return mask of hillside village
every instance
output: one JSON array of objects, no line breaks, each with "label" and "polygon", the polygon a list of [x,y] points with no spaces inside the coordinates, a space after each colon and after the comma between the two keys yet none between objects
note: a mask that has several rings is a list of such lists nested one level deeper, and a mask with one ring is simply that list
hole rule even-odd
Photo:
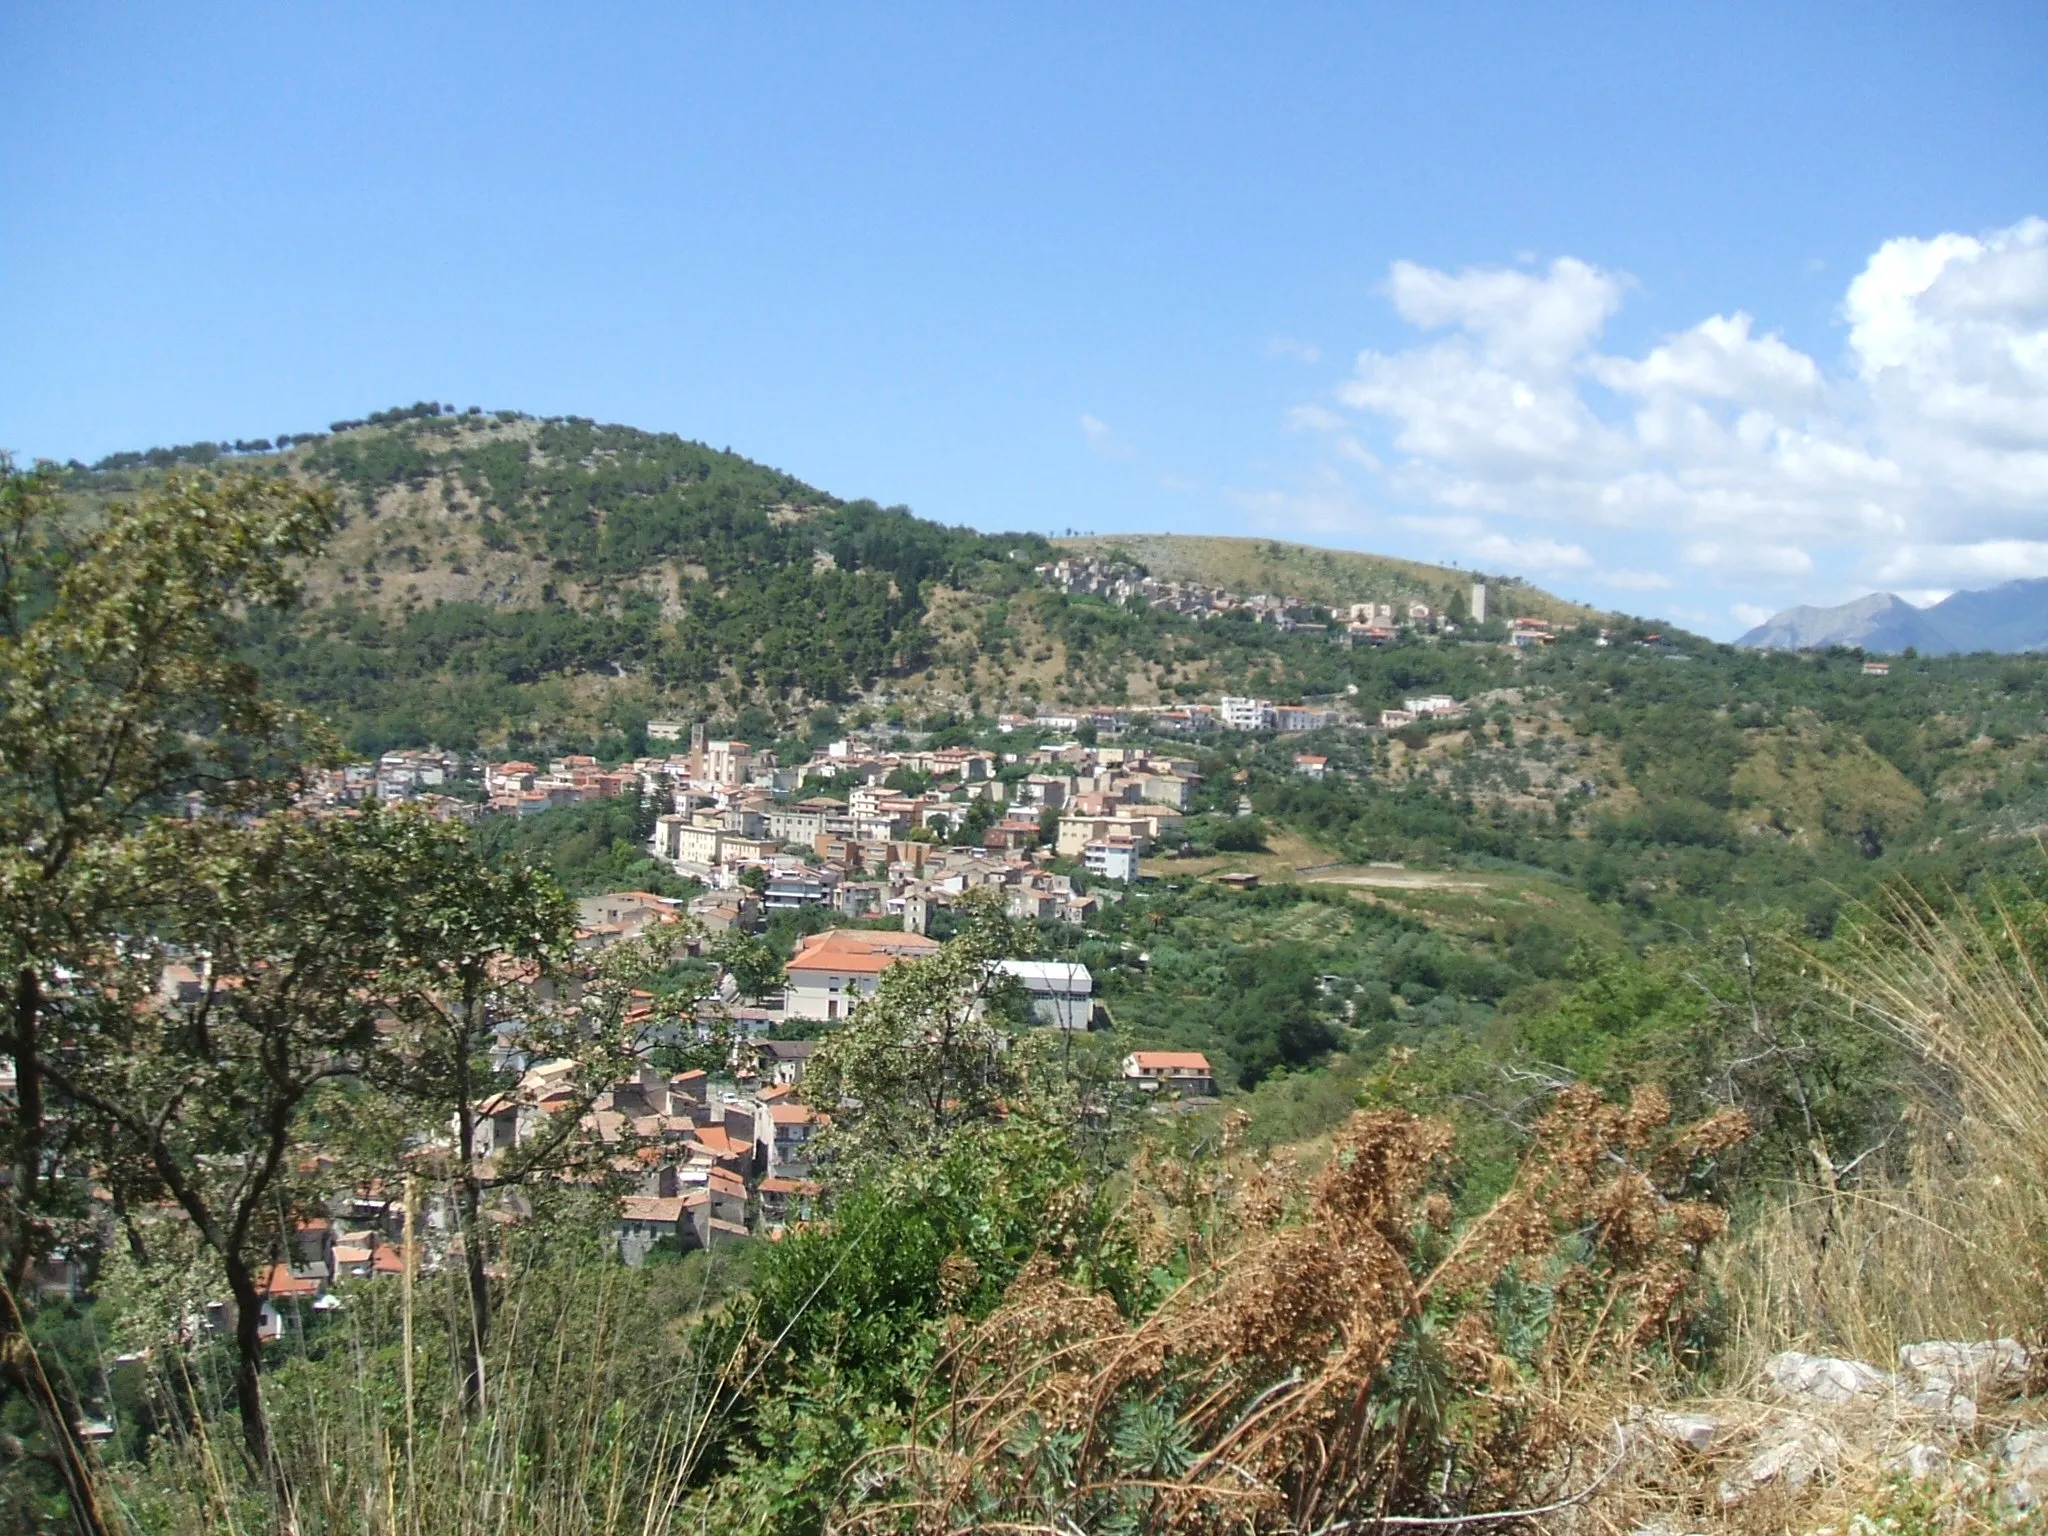
[{"label": "hillside village", "polygon": [[[1336,644],[1386,645],[1409,633],[1422,636],[1459,634],[1461,626],[1451,614],[1421,601],[1364,601],[1334,609],[1301,596],[1233,592],[1217,585],[1155,577],[1136,564],[1123,560],[1078,556],[1041,564],[1034,569],[1044,586],[1065,594],[1098,597],[1117,604],[1139,601],[1154,609],[1200,621],[1240,612],[1282,634],[1327,635]],[[1471,625],[1485,625],[1488,615],[1488,583],[1474,581],[1465,615]],[[1527,620],[1531,632],[1550,632],[1550,624]]]}]

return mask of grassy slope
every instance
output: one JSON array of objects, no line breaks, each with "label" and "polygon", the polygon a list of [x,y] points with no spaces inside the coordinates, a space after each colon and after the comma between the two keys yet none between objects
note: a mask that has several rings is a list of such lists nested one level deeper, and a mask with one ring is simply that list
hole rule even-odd
[{"label": "grassy slope", "polygon": [[[1420,599],[1440,608],[1455,594],[1467,594],[1476,573],[1396,558],[1254,538],[1163,534],[1093,536],[1055,540],[1060,547],[1099,557],[1121,551],[1161,578],[1202,582],[1239,592],[1296,595],[1323,604]],[[1567,622],[1603,617],[1594,610],[1559,598],[1514,578],[1489,577],[1489,613],[1502,617],[1527,616]]]}]

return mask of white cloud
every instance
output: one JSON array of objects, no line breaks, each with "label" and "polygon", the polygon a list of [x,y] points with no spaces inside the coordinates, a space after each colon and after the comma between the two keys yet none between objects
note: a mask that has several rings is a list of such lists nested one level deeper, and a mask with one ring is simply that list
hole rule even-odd
[{"label": "white cloud", "polygon": [[1620,307],[1623,281],[1574,258],[1560,258],[1541,277],[1506,269],[1468,269],[1456,276],[1405,261],[1395,262],[1386,288],[1399,314],[1423,328],[1457,327],[1481,339],[1492,362],[1552,369],[1570,364]]},{"label": "white cloud", "polygon": [[1083,412],[1078,421],[1086,444],[1090,451],[1101,457],[1111,459],[1125,459],[1132,456],[1133,451],[1114,431],[1107,423],[1091,414]]},{"label": "white cloud", "polygon": [[1547,536],[1516,538],[1493,530],[1477,518],[1456,516],[1448,517],[1402,517],[1398,523],[1416,533],[1441,541],[1442,547],[1462,563],[1496,569],[1531,570],[1546,572],[1579,572],[1589,570],[1595,563],[1590,552],[1580,545],[1561,542]]},{"label": "white cloud", "polygon": [[[1628,278],[1567,256],[1536,269],[1492,268],[1446,272],[1403,261],[1391,267],[1385,290],[1398,314],[1429,334],[1403,350],[1363,352],[1334,397],[1349,421],[1323,403],[1296,410],[1290,423],[1327,434],[1334,456],[1365,465],[1395,497],[1474,520],[1472,557],[1495,561],[1480,541],[1507,538],[1533,569],[1591,569],[1559,563],[1577,531],[1623,530],[1658,542],[1708,580],[1789,588],[1826,566],[1922,587],[2048,573],[2048,221],[2034,219],[1983,235],[1888,240],[1848,285],[1841,309],[1848,330],[1845,365],[1831,370],[1743,311],[1711,316],[1633,355],[1603,351],[1601,337],[1631,288]],[[1477,531],[1478,515],[1518,517],[1552,526],[1529,537]]]},{"label": "white cloud", "polygon": [[1286,424],[1290,430],[1322,431],[1331,432],[1343,430],[1349,426],[1347,419],[1335,411],[1318,404],[1301,404],[1290,408],[1286,415]]},{"label": "white cloud", "polygon": [[1666,572],[1622,568],[1601,572],[1594,579],[1606,587],[1628,591],[1668,590],[1677,584]]},{"label": "white cloud", "polygon": [[1764,542],[1720,543],[1711,541],[1696,541],[1685,544],[1678,553],[1687,564],[1745,576],[1804,576],[1813,570],[1812,556],[1797,546]]},{"label": "white cloud", "polygon": [[1286,336],[1274,336],[1266,343],[1266,355],[1270,358],[1286,359],[1308,364],[1318,363],[1322,357],[1322,349],[1313,343]]},{"label": "white cloud", "polygon": [[1745,630],[1760,626],[1774,616],[1774,609],[1745,602],[1738,602],[1733,604],[1730,611]]},{"label": "white cloud", "polygon": [[1957,587],[1982,586],[2017,579],[2048,576],[2048,540],[2001,539],[1954,545],[1901,545],[1892,550],[1876,573],[1878,581],[1933,585],[1945,580]]}]

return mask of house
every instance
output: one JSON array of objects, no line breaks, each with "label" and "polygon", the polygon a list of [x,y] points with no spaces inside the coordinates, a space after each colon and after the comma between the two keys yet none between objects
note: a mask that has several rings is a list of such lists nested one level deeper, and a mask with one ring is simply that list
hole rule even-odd
[{"label": "house", "polygon": [[275,1341],[283,1336],[285,1329],[284,1312],[289,1309],[296,1317],[300,1304],[317,1300],[324,1289],[323,1281],[295,1274],[289,1265],[278,1263],[269,1267],[257,1288],[265,1299],[260,1312],[259,1333],[265,1341]]},{"label": "house", "polygon": [[1433,695],[1407,698],[1404,702],[1405,711],[1414,719],[1425,718],[1454,718],[1463,713],[1463,706],[1451,696]]},{"label": "house", "polygon": [[724,841],[729,835],[722,828],[701,826],[679,813],[658,817],[650,842],[650,851],[655,858],[676,867],[705,871],[718,863]]},{"label": "house", "polygon": [[762,921],[760,900],[755,894],[743,889],[709,891],[692,898],[688,905],[688,914],[708,931],[716,932],[729,930],[752,931],[758,928]]},{"label": "house", "polygon": [[1326,756],[1310,754],[1297,754],[1294,760],[1294,767],[1297,774],[1313,781],[1321,781],[1327,776],[1328,760]]},{"label": "house", "polygon": [[1082,851],[1083,864],[1089,873],[1105,880],[1128,884],[1139,878],[1140,841],[1130,836],[1113,834],[1106,838],[1085,844]]},{"label": "house", "polygon": [[995,972],[1014,978],[1031,1001],[1035,1015],[1041,1023],[1070,1030],[1086,1030],[1092,1010],[1092,977],[1086,966],[1076,962],[1007,959],[994,963]]},{"label": "house", "polygon": [[635,1196],[623,1197],[615,1230],[622,1262],[635,1268],[643,1265],[659,1243],[667,1241],[679,1252],[684,1245],[683,1229],[686,1200],[681,1196]]},{"label": "house", "polygon": [[1274,724],[1280,732],[1301,732],[1325,729],[1338,724],[1339,716],[1334,709],[1311,708],[1300,705],[1280,705],[1274,711]]},{"label": "house", "polygon": [[765,908],[771,912],[789,911],[807,905],[825,905],[831,902],[839,882],[837,872],[823,869],[800,868],[778,871],[770,875],[764,898]]},{"label": "house", "polygon": [[926,958],[940,948],[939,942],[921,934],[832,929],[805,938],[785,968],[788,983],[784,996],[785,1017],[832,1021],[847,1017],[860,1000],[876,991],[882,971],[904,960]]},{"label": "house", "polygon": [[1272,729],[1276,719],[1276,710],[1272,701],[1247,697],[1225,696],[1219,700],[1218,713],[1224,728],[1236,731],[1254,731]]},{"label": "house", "polygon": [[807,1106],[780,1099],[760,1103],[755,1118],[756,1164],[766,1177],[801,1178],[809,1172],[809,1142],[818,1125],[817,1114]]},{"label": "house", "polygon": [[1863,676],[1884,677],[1889,675],[1890,669],[1890,663],[1875,661],[1864,661],[1861,669]]},{"label": "house", "polygon": [[1124,1058],[1123,1073],[1126,1082],[1146,1092],[1155,1092],[1164,1088],[1186,1095],[1212,1095],[1216,1092],[1213,1071],[1205,1055],[1198,1052],[1136,1051]]},{"label": "house", "polygon": [[641,936],[650,926],[675,921],[681,904],[678,900],[645,892],[614,892],[578,900],[577,935],[585,948],[601,948],[610,943]]},{"label": "house", "polygon": [[817,1047],[817,1042],[809,1040],[765,1040],[757,1043],[762,1073],[773,1084],[795,1087],[801,1084],[806,1063]]}]

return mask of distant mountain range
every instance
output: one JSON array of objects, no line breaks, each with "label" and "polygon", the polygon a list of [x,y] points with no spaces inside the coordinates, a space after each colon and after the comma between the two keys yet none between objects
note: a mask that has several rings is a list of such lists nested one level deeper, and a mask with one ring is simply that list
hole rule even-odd
[{"label": "distant mountain range", "polygon": [[1894,654],[1910,647],[1924,654],[1988,652],[2005,653],[2048,650],[2048,579],[2014,580],[1986,590],[1957,592],[1929,608],[1917,608],[1891,593],[1877,593],[1834,607],[1799,606],[1782,612],[1736,640],[1739,646],[1770,649],[1805,649],[1841,645]]}]

